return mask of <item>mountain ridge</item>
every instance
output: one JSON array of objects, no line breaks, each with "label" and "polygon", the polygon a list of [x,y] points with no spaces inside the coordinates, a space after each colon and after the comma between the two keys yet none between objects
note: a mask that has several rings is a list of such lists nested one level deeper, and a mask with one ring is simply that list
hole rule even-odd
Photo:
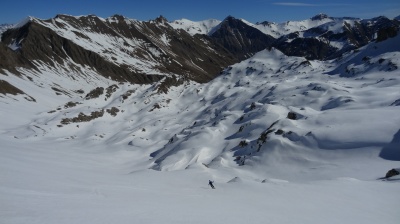
[{"label": "mountain ridge", "polygon": [[[355,150],[360,148],[377,152],[389,143],[398,129],[398,86],[399,50],[397,46],[393,47],[399,40],[397,23],[382,17],[356,22],[345,29],[330,23],[286,35],[276,39],[251,26],[245,21],[228,16],[211,35],[201,34],[192,35],[184,30],[172,28],[163,16],[146,22],[129,19],[117,14],[104,20],[93,15],[76,17],[59,15],[49,20],[31,19],[14,29],[4,32],[0,43],[1,105],[6,111],[30,105],[35,114],[21,112],[28,120],[17,128],[5,120],[3,134],[21,140],[33,140],[39,137],[50,141],[70,141],[81,140],[89,144],[123,145],[144,151],[141,168],[165,171],[180,170],[201,166],[213,169],[220,167],[246,169],[259,167],[278,169],[275,159],[284,158],[286,163],[295,160],[302,164],[317,165],[306,159],[316,153],[325,155],[327,150]],[[331,36],[351,42],[348,38],[359,30],[367,35],[355,39],[354,46],[341,52],[328,41]],[[378,122],[381,115],[395,119],[389,124]],[[389,146],[387,155],[397,155]],[[329,20],[327,16],[321,16],[320,20]]]}]

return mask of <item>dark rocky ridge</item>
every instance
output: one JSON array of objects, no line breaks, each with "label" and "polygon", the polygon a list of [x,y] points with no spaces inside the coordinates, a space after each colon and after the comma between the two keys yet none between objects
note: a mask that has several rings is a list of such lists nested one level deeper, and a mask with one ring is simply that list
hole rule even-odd
[{"label": "dark rocky ridge", "polygon": [[[257,29],[248,25],[242,21],[233,17],[228,16],[210,36],[213,42],[223,46],[240,60],[245,59],[255,53],[266,48],[275,47],[284,53],[289,56],[295,56],[304,57],[310,60],[323,60],[332,59],[338,57],[344,53],[358,48],[364,46],[372,41],[379,40],[395,36],[400,25],[398,20],[391,20],[385,17],[379,17],[366,20],[362,20],[350,17],[344,17],[343,19],[355,21],[353,26],[345,22],[342,25],[342,33],[334,33],[326,28],[328,27],[324,24],[304,31],[304,35],[300,36],[299,32],[294,32],[275,39],[273,37],[263,33]],[[337,22],[342,21],[338,18],[332,18],[322,13],[311,18],[311,20],[320,20],[329,19]],[[334,41],[342,42],[345,46],[341,49],[337,48],[330,44]],[[265,26],[272,24],[266,21],[261,23]]]},{"label": "dark rocky ridge", "polygon": [[[299,37],[299,33],[293,33],[280,37],[273,46],[280,50],[288,56],[298,56],[305,57],[308,59],[317,59],[322,60],[333,59],[340,56],[344,53],[364,46],[373,41],[379,41],[379,40],[397,35],[397,30],[399,30],[400,24],[398,20],[391,20],[382,16],[370,19],[358,20],[354,18],[346,17],[343,19],[348,19],[355,20],[354,25],[344,22],[342,25],[343,32],[339,33],[334,33],[328,30],[325,24],[306,30],[303,37]],[[340,49],[333,47],[329,42],[338,41],[343,43],[344,47]],[[328,18],[330,18],[322,13],[312,18],[313,20]]]},{"label": "dark rocky ridge", "polygon": [[20,50],[14,51],[8,50],[6,55],[1,54],[0,50],[0,57],[7,57],[16,58],[16,60],[8,60],[2,68],[13,68],[21,66],[27,68],[36,68],[31,62],[34,60],[40,61],[47,65],[54,66],[54,62],[61,64],[65,58],[71,58],[75,63],[89,66],[96,69],[100,74],[106,77],[110,77],[115,80],[122,81],[128,81],[136,83],[149,83],[159,79],[157,76],[148,76],[144,74],[133,73],[126,67],[122,66],[118,66],[106,60],[99,55],[83,48],[79,46],[72,41],[62,37],[52,30],[35,22],[30,22],[18,29],[11,29],[5,32],[2,36],[2,43],[6,44],[10,44],[12,41],[21,42]]},{"label": "dark rocky ridge", "polygon": [[[44,20],[34,19],[23,26],[16,29],[10,29],[3,33],[0,45],[0,72],[2,68],[18,75],[16,68],[21,67],[29,69],[36,69],[31,61],[38,61],[53,68],[54,63],[62,64],[68,57],[79,65],[88,66],[103,76],[118,81],[126,81],[139,84],[150,83],[161,80],[164,76],[159,74],[145,74],[131,64],[118,64],[91,50],[79,45],[74,41],[61,36],[53,27],[57,29],[67,29],[66,24],[74,28],[73,33],[80,38],[92,41],[85,33],[90,32],[113,37],[141,41],[146,48],[131,46],[126,41],[124,45],[127,49],[135,47],[135,51],[129,53],[130,57],[145,61],[150,59],[157,65],[153,68],[163,73],[179,75],[198,82],[207,82],[217,76],[223,68],[238,61],[232,54],[219,45],[211,43],[208,37],[200,36],[193,37],[185,32],[174,29],[161,17],[153,21],[144,22],[134,21],[127,21],[124,17],[116,15],[105,20],[92,15],[80,17],[75,17],[63,15],[57,15],[54,19]],[[167,35],[170,39],[169,46],[161,42],[161,35]],[[154,55],[148,48],[157,49],[162,55]],[[67,70],[75,70],[76,74],[80,74],[80,67],[72,67]],[[18,50],[11,50],[8,46],[18,43]]]},{"label": "dark rocky ridge", "polygon": [[297,38],[290,42],[284,41],[279,43],[279,42],[275,44],[275,47],[280,50],[285,54],[291,56],[297,56],[304,57],[310,60],[317,59],[326,59],[327,57],[336,53],[337,49],[333,47],[327,42],[314,38]]},{"label": "dark rocky ridge", "polygon": [[243,60],[249,57],[255,53],[267,48],[271,47],[275,41],[275,38],[272,37],[263,33],[259,30],[255,28],[248,25],[242,21],[231,16],[228,16],[220,25],[219,29],[218,29],[210,36],[214,43],[220,44],[226,48],[230,52],[236,56],[239,60]]}]

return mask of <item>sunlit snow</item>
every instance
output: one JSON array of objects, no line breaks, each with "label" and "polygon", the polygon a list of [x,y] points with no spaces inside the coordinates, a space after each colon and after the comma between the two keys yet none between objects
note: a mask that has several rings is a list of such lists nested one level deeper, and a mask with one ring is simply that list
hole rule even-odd
[{"label": "sunlit snow", "polygon": [[[399,36],[379,43],[372,43],[337,60],[325,61],[309,61],[301,57],[288,57],[276,49],[264,50],[246,60],[226,68],[220,76],[208,83],[202,84],[187,81],[182,85],[170,88],[167,94],[157,94],[158,83],[151,85],[138,85],[111,81],[99,75],[93,70],[66,59],[64,65],[56,64],[54,68],[37,64],[40,71],[17,68],[22,76],[15,76],[4,70],[1,79],[24,91],[26,95],[0,95],[0,223],[193,223],[365,223],[398,224],[400,217],[399,176],[381,180],[389,169],[400,167],[400,115]],[[80,45],[99,51],[117,46],[121,40],[106,37],[96,38],[102,43],[87,42],[74,36],[71,26],[58,34],[75,40]],[[62,119],[113,108],[120,110],[115,116],[105,111],[103,116],[87,122],[61,124]],[[98,86],[106,88],[118,83],[116,91],[107,96],[106,93],[95,99],[85,99],[85,95]],[[118,61],[133,60],[121,51],[117,51]],[[207,185],[209,180],[215,181],[216,190]],[[168,37],[164,36],[160,44],[168,44]],[[67,102],[77,102],[73,107],[67,106]],[[296,118],[289,118],[288,113],[295,114]],[[37,102],[26,100],[27,95]],[[54,28],[50,22],[46,26]]]}]

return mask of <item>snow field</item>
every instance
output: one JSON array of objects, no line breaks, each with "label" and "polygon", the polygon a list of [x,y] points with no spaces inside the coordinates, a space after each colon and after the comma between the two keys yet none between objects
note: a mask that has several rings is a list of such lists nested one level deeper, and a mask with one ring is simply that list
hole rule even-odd
[{"label": "snow field", "polygon": [[[59,143],[56,148],[46,142],[36,142],[34,148],[29,140],[2,140],[3,144],[1,148],[0,167],[0,193],[2,200],[0,207],[0,216],[3,223],[135,223],[143,222],[148,223],[242,223],[246,221],[254,223],[291,223],[295,222],[320,223],[371,223],[382,222],[390,224],[397,223],[400,217],[396,209],[400,198],[394,193],[398,188],[398,182],[385,182],[373,180],[361,180],[353,178],[340,178],[303,182],[294,182],[270,178],[263,181],[238,173],[239,177],[234,182],[228,182],[235,177],[231,169],[211,169],[199,167],[182,171],[162,172],[147,170],[131,171],[132,158],[137,158],[138,152],[126,151],[128,147],[119,147],[117,151],[101,145],[87,150],[76,144]],[[215,191],[207,186],[208,179],[215,179]]]},{"label": "snow field", "polygon": [[[398,70],[391,70],[393,65],[399,67],[398,48],[389,48],[388,42],[370,44],[353,55],[344,56],[342,61],[314,61],[307,63],[304,58],[286,56],[276,50],[262,51],[247,60],[227,68],[221,76],[206,84],[187,83],[170,89],[167,94],[155,94],[157,84],[143,86],[123,84],[108,98],[103,95],[96,99],[83,99],[88,92],[98,86],[106,88],[115,83],[102,78],[96,79],[95,72],[81,67],[90,81],[84,82],[84,76],[73,79],[62,69],[43,68],[41,74],[25,70],[22,74],[32,77],[33,82],[10,75],[2,77],[38,102],[25,101],[24,95],[1,97],[0,148],[0,223],[238,223],[398,223],[400,216],[396,209],[400,205],[398,196],[399,178],[392,178],[387,181],[377,180],[390,169],[399,167],[398,157],[400,113],[395,101],[400,99]],[[72,118],[81,113],[86,114],[115,107],[120,110],[115,117],[105,112],[102,117],[90,121],[60,125],[63,118]],[[268,130],[272,130],[258,152],[259,138]],[[60,87],[68,93],[61,95],[56,94],[50,87]],[[246,157],[243,166],[234,160],[236,156]],[[208,180],[215,180],[216,189],[212,190],[207,186]],[[76,106],[69,108],[63,107],[68,101],[79,102]],[[288,119],[288,112],[296,113],[296,119]],[[135,91],[125,99],[121,97],[128,91]],[[345,71],[348,65],[355,69],[353,73]],[[369,63],[361,61],[366,56],[370,56]],[[243,140],[247,143],[246,147],[238,146]],[[84,89],[83,95],[74,91]]]}]

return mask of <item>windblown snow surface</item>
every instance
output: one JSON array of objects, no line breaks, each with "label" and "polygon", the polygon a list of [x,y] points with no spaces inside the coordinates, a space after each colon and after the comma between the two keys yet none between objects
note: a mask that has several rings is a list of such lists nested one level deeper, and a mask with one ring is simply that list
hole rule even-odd
[{"label": "windblown snow surface", "polygon": [[[42,67],[40,73],[19,69],[23,76],[1,75],[2,79],[24,91],[26,95],[0,95],[0,223],[14,224],[19,223],[61,224],[66,223],[231,223],[316,223],[373,223],[398,224],[400,219],[400,178],[379,179],[390,169],[400,167],[400,61],[399,36],[380,43],[374,43],[334,61],[311,61],[298,57],[287,57],[275,49],[262,51],[247,60],[227,68],[221,76],[206,84],[187,82],[183,85],[171,88],[167,94],[156,94],[157,85],[143,85],[121,84],[114,93],[95,99],[87,99],[76,90],[88,92],[98,86],[106,87],[117,83],[96,76],[87,68],[81,68],[87,77],[67,73],[62,69]],[[86,122],[61,124],[61,120],[113,107],[120,110],[114,117],[106,111],[102,117]],[[216,189],[209,189],[208,180],[214,180]],[[54,86],[64,91],[61,95],[51,90]],[[289,111],[295,114],[296,119],[287,119]],[[78,102],[75,106],[66,107],[66,102]]]}]

